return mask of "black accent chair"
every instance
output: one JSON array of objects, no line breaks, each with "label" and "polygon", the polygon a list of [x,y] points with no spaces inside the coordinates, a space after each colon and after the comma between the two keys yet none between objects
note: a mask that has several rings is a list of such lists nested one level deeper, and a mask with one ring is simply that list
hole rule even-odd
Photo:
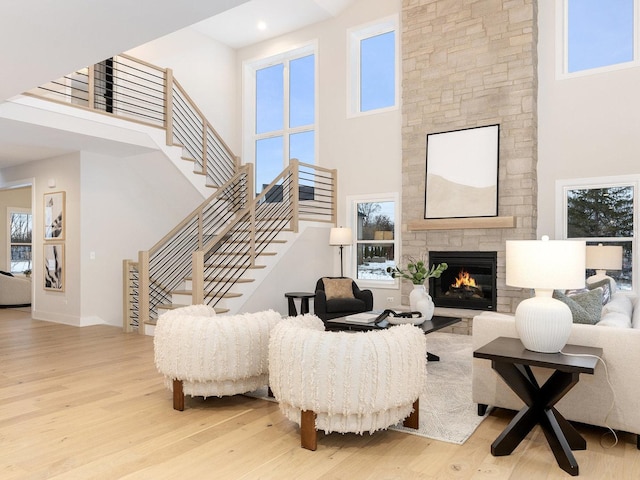
[{"label": "black accent chair", "polygon": [[[315,290],[314,309],[314,313],[324,321],[339,317],[372,310],[373,308],[373,293],[369,290],[361,290],[352,279],[353,298],[336,298],[327,300],[323,278],[317,281]],[[323,277],[330,279],[338,279],[346,277]]]}]

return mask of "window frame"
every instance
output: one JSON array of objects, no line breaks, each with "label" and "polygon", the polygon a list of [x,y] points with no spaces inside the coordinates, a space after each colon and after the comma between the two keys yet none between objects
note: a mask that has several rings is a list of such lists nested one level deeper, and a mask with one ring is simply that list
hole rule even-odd
[{"label": "window frame", "polygon": [[[256,142],[263,139],[283,137],[283,147],[282,170],[289,165],[290,140],[293,135],[310,131],[314,131],[314,163],[317,164],[319,139],[318,126],[319,113],[318,90],[318,55],[317,40],[270,56],[244,61],[243,66],[243,156],[245,163],[253,163],[257,169],[256,156]],[[283,129],[257,134],[256,129],[257,101],[257,90],[256,86],[257,70],[284,63],[283,75],[284,79],[283,104]],[[294,127],[289,127],[289,103],[290,99],[289,76],[289,62],[296,60],[310,55],[314,55],[314,116],[313,123],[302,126]],[[254,172],[254,190],[257,191],[257,176]]]},{"label": "window frame", "polygon": [[362,203],[373,203],[394,202],[394,231],[393,240],[388,242],[393,245],[394,251],[394,261],[397,266],[400,255],[400,251],[401,241],[400,237],[401,227],[400,216],[401,212],[399,196],[398,192],[391,192],[389,193],[371,194],[351,195],[347,196],[346,201],[348,208],[347,214],[348,224],[352,231],[352,246],[348,260],[345,262],[347,275],[354,279],[361,288],[399,289],[400,279],[390,277],[388,280],[357,279],[357,251],[359,243],[381,243],[386,241],[374,240],[358,241],[357,236],[358,215],[357,204]]},{"label": "window frame", "polygon": [[640,283],[640,266],[637,260],[640,254],[638,250],[638,227],[640,198],[640,175],[617,176],[556,180],[556,234],[559,238],[564,240],[568,239],[568,210],[567,191],[578,189],[591,189],[632,186],[634,190],[633,207],[633,235],[630,239],[626,237],[572,237],[571,240],[584,240],[588,242],[601,243],[605,244],[609,242],[624,241],[631,241],[633,255],[631,262],[631,290],[621,291],[626,294],[635,294],[638,290]]},{"label": "window frame", "polygon": [[[347,106],[347,118],[357,117],[382,113],[398,110],[400,101],[400,56],[399,23],[397,14],[373,22],[350,28],[347,32],[347,43],[349,50],[347,61],[347,93],[348,97]],[[395,33],[394,40],[394,105],[365,111],[361,111],[361,96],[360,81],[361,77],[360,48],[362,40],[393,31]]]},{"label": "window frame", "polygon": [[572,72],[568,71],[569,54],[568,37],[569,32],[568,23],[569,19],[568,10],[568,6],[569,0],[556,0],[556,79],[568,79],[592,75],[636,67],[640,66],[640,36],[639,32],[640,24],[640,0],[633,0],[634,4],[634,12],[633,25],[634,29],[633,48],[633,54],[634,58],[630,61]]},{"label": "window frame", "polygon": [[[12,266],[11,249],[13,245],[28,246],[31,248],[31,270],[33,270],[33,228],[33,213],[30,208],[18,207],[13,207],[9,206],[7,209],[7,256],[7,271],[8,271],[14,274],[23,274],[24,271],[12,271]],[[13,243],[11,240],[11,230],[12,214],[26,214],[31,216],[31,243]]]}]

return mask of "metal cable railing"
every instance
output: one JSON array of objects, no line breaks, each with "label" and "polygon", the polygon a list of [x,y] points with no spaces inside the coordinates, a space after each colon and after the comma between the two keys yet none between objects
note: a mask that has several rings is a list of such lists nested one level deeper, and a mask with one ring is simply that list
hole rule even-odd
[{"label": "metal cable railing", "polygon": [[194,161],[194,172],[206,175],[207,185],[215,187],[225,184],[237,171],[239,161],[174,77],[171,69],[163,69],[123,54],[102,61],[94,65],[84,68],[41,86],[27,93],[46,99],[105,113],[125,119],[163,128],[167,131],[167,144],[182,146],[184,157]]}]

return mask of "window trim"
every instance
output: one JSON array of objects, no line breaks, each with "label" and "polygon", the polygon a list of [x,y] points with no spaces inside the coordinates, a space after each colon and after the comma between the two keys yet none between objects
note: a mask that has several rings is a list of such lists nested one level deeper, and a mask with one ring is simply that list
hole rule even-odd
[{"label": "window trim", "polygon": [[22,214],[27,214],[31,215],[32,227],[32,239],[31,243],[17,244],[15,245],[29,245],[31,248],[31,270],[33,270],[33,250],[34,252],[33,237],[34,234],[33,229],[33,222],[34,218],[33,213],[31,208],[17,207],[7,206],[7,226],[6,224],[7,232],[7,248],[6,252],[7,266],[7,271],[15,274],[16,273],[22,274],[24,272],[12,272],[11,265],[11,247],[13,244],[11,241],[11,217],[13,213]]},{"label": "window trim", "polygon": [[[400,53],[399,30],[399,22],[397,14],[375,21],[347,29],[347,43],[349,51],[347,57],[347,118],[351,118],[377,114],[397,110],[400,103]],[[395,58],[394,74],[395,80],[394,105],[366,111],[361,111],[360,98],[360,44],[362,40],[382,34],[391,32],[395,32],[394,52]]]},{"label": "window trim", "polygon": [[348,255],[345,261],[345,273],[356,281],[361,288],[399,289],[400,279],[396,278],[385,280],[357,279],[357,203],[371,203],[394,202],[394,238],[393,240],[396,265],[400,256],[401,238],[400,240],[401,226],[400,218],[401,210],[399,192],[387,192],[389,193],[350,195],[346,197],[348,226],[352,229],[352,245]]},{"label": "window trim", "polygon": [[[318,122],[319,118],[318,73],[318,54],[317,39],[304,44],[269,56],[243,61],[243,91],[242,95],[243,133],[243,150],[242,157],[245,163],[252,163],[256,166],[256,140],[283,136],[283,141],[283,169],[288,166],[290,136],[297,133],[313,131],[315,136],[314,147],[314,158],[316,165],[318,157],[319,133]],[[292,128],[283,123],[283,128],[278,135],[272,132],[257,134],[255,130],[256,108],[256,72],[261,69],[285,62],[284,75],[288,78],[289,70],[288,65],[290,61],[314,54],[314,117],[313,124]],[[284,114],[288,119],[289,97],[289,83],[285,81],[284,90]]]},{"label": "window trim", "polygon": [[638,31],[640,27],[640,0],[633,0],[634,4],[634,31],[633,48],[634,56],[633,60],[626,62],[572,72],[568,71],[568,0],[557,0],[555,13],[556,21],[556,80],[569,79],[621,70],[640,66],[640,35]]},{"label": "window trim", "polygon": [[[640,207],[640,175],[623,175],[621,176],[612,176],[556,180],[556,199],[555,203],[556,211],[556,237],[560,239],[567,239],[567,213],[568,209],[567,194],[567,190],[580,189],[589,189],[613,187],[631,186],[634,188],[633,213],[634,218],[633,235],[631,239],[633,255],[631,268],[632,270],[632,290],[623,293],[633,293],[637,292],[640,284],[640,263],[636,260],[639,258],[638,245],[638,223],[640,216],[639,205]],[[592,237],[585,240],[595,242],[607,240],[600,240],[599,237]]]}]

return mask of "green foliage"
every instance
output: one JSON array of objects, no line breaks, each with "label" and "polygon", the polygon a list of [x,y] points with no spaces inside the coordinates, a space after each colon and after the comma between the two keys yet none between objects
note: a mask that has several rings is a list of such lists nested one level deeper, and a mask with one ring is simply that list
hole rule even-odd
[{"label": "green foliage", "polygon": [[401,269],[398,267],[387,267],[387,273],[390,273],[393,278],[398,278],[398,277],[411,280],[414,285],[420,285],[430,278],[439,278],[441,275],[449,266],[445,263],[441,263],[438,265],[433,265],[429,270],[423,261],[410,258],[409,259],[406,270]]},{"label": "green foliage", "polygon": [[633,237],[633,188],[629,186],[619,187],[591,188],[569,190],[567,195],[568,223],[568,238],[607,237]]}]

